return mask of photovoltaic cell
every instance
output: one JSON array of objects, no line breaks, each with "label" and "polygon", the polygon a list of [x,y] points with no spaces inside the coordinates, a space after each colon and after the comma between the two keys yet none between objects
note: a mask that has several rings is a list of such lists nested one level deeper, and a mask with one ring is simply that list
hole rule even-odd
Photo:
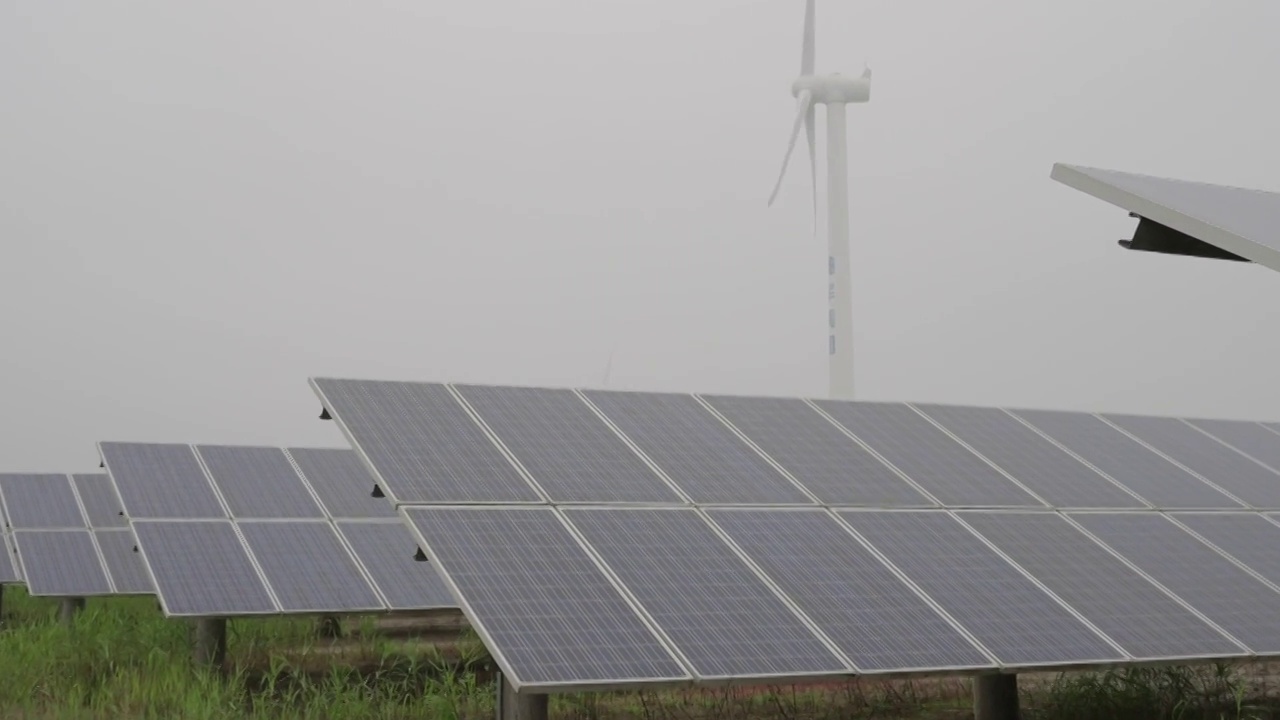
[{"label": "photovoltaic cell", "polygon": [[959,506],[1042,506],[1044,505],[905,404],[834,401],[819,400],[815,404],[946,505]]},{"label": "photovoltaic cell", "polygon": [[542,500],[442,384],[322,379],[312,381],[333,418],[344,427],[383,478],[385,492],[399,502],[415,503],[484,502],[537,502]]},{"label": "photovoltaic cell", "polygon": [[693,509],[565,509],[567,516],[701,677],[812,675],[849,672],[849,668],[807,627],[715,533]]},{"label": "photovoltaic cell", "polygon": [[946,513],[925,511],[879,512],[846,511],[838,514],[852,526],[998,658],[1004,666],[1059,665],[1123,660],[1123,655]]},{"label": "photovoltaic cell", "polygon": [[325,521],[240,521],[238,525],[284,612],[329,612],[383,610],[383,605],[341,542],[332,525]]},{"label": "photovoltaic cell", "polygon": [[551,508],[432,508],[405,508],[404,513],[426,546],[427,553],[465,599],[469,618],[504,663],[504,673],[513,683],[533,686],[584,685],[625,681],[681,680],[689,677],[567,530]]},{"label": "photovoltaic cell", "polygon": [[710,510],[710,517],[857,666],[860,673],[888,672],[916,668],[977,668],[993,666],[990,660],[823,510]]},{"label": "photovoltaic cell", "polygon": [[961,512],[960,517],[1137,659],[1160,659],[1245,655],[1245,651],[1055,513],[991,513]]},{"label": "photovoltaic cell", "polygon": [[800,399],[791,398],[743,397],[713,395],[702,397],[824,503],[836,505],[899,506],[932,506],[932,502],[901,477]]},{"label": "photovoltaic cell", "polygon": [[586,391],[586,396],[686,493],[696,502],[753,504],[794,503],[813,504],[811,500],[690,395],[609,391]]},{"label": "photovoltaic cell", "polygon": [[337,522],[338,528],[393,610],[407,610],[458,607],[451,592],[436,572],[432,563],[418,562],[413,558],[417,542],[401,521],[348,521]]},{"label": "photovoltaic cell", "polygon": [[290,448],[288,451],[330,515],[336,518],[397,518],[393,505],[385,498],[375,497],[371,494],[376,481],[354,451],[343,449]]},{"label": "photovoltaic cell", "polygon": [[132,519],[170,518],[191,519],[217,519],[226,517],[226,512],[213,490],[191,447],[184,444],[149,444],[104,442],[99,445],[102,457],[128,516]]},{"label": "photovoltaic cell", "polygon": [[921,404],[917,407],[1053,506],[1080,508],[1109,508],[1146,507],[1142,502],[1036,433],[1003,410],[990,408]]},{"label": "photovoltaic cell", "polygon": [[128,521],[123,515],[123,506],[108,476],[104,474],[79,474],[73,476],[73,480],[89,520],[89,524],[94,528],[128,527]]},{"label": "photovoltaic cell", "polygon": [[1254,651],[1262,653],[1280,653],[1280,627],[1274,620],[1280,613],[1280,595],[1161,515],[1149,513],[1079,513],[1069,515],[1093,534]]},{"label": "photovoltaic cell", "polygon": [[324,514],[281,448],[264,447],[200,445],[196,449],[227,504],[233,517],[239,519],[287,518],[323,518]]},{"label": "photovoltaic cell", "polygon": [[1189,420],[1188,422],[1242,452],[1276,470],[1280,470],[1280,436],[1270,430],[1262,424],[1250,422],[1218,420]]},{"label": "photovoltaic cell", "polygon": [[1097,417],[1086,413],[1034,410],[1017,410],[1017,414],[1091,464],[1159,508],[1201,508],[1242,507],[1224,495],[1115,429]]},{"label": "photovoltaic cell", "polygon": [[38,596],[80,597],[111,594],[111,588],[88,530],[16,530],[14,536],[18,552],[24,559],[26,582],[30,595]]},{"label": "photovoltaic cell", "polygon": [[11,527],[17,529],[84,528],[85,522],[68,476],[51,474],[0,474],[0,488]]},{"label": "photovoltaic cell", "polygon": [[1173,516],[1180,522],[1272,583],[1280,586],[1280,556],[1275,552],[1280,543],[1280,528],[1260,515],[1243,513],[1180,513]]},{"label": "photovoltaic cell", "polygon": [[135,543],[132,531],[125,529],[94,530],[96,538],[115,588],[115,594],[154,594],[155,590],[140,553],[134,551]]},{"label": "photovoltaic cell", "polygon": [[157,593],[167,616],[220,616],[276,613],[277,609],[229,520],[185,522],[133,520],[132,526],[145,560],[155,580]]},{"label": "photovoltaic cell", "polygon": [[1110,414],[1105,418],[1190,470],[1220,487],[1251,506],[1263,508],[1280,508],[1280,475],[1264,467],[1181,421],[1175,418],[1147,417]]},{"label": "photovoltaic cell", "polygon": [[552,499],[557,502],[676,503],[682,499],[667,485],[571,390],[536,388],[457,385],[457,390]]}]

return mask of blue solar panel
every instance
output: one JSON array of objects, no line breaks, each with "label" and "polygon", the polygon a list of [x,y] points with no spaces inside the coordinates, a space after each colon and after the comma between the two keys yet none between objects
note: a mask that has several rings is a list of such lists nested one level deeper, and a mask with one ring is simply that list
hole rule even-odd
[{"label": "blue solar panel", "polygon": [[447,608],[457,607],[457,603],[431,563],[418,562],[414,557],[417,541],[403,523],[397,520],[387,521],[361,521],[347,520],[337,522],[338,530],[351,547],[358,560],[366,569],[392,610],[404,610]]},{"label": "blue solar panel", "polygon": [[333,525],[325,521],[240,521],[238,525],[284,612],[294,613],[317,612],[349,612],[381,610],[385,607],[339,539]]},{"label": "blue solar panel", "polygon": [[192,448],[183,444],[151,444],[103,442],[99,446],[107,471],[115,485],[127,514],[132,519],[174,518],[179,519],[217,519],[226,517],[226,512],[211,485]]},{"label": "blue solar panel", "polygon": [[128,527],[128,523],[123,514],[123,506],[107,474],[79,474],[72,477],[91,526],[97,528]]},{"label": "blue solar panel", "polygon": [[1234,448],[1275,470],[1280,470],[1280,436],[1269,429],[1263,424],[1250,422],[1215,420],[1189,420],[1188,422]]},{"label": "blue solar panel", "polygon": [[386,498],[374,497],[372,491],[375,484],[373,477],[354,451],[345,449],[290,448],[289,452],[329,514],[336,518],[397,518],[394,507]]},{"label": "blue solar panel", "polygon": [[286,455],[280,448],[200,445],[196,449],[230,509],[231,516],[238,519],[305,518],[323,518],[324,514]]},{"label": "blue solar panel", "polygon": [[89,530],[20,530],[13,532],[18,554],[22,557],[28,591],[33,596],[81,597],[112,594],[112,590]]},{"label": "blue solar panel", "polygon": [[167,616],[206,616],[210,617],[277,613],[278,609],[230,521],[158,521],[134,520],[132,524],[141,551],[155,581],[158,596]]},{"label": "blue solar panel", "polygon": [[86,523],[68,476],[48,474],[0,474],[0,488],[11,527],[15,529],[60,529],[84,528]]},{"label": "blue solar panel", "polygon": [[93,531],[113,584],[115,594],[155,594],[155,588],[147,572],[146,566],[140,553],[135,550],[136,542],[131,529],[108,529]]}]

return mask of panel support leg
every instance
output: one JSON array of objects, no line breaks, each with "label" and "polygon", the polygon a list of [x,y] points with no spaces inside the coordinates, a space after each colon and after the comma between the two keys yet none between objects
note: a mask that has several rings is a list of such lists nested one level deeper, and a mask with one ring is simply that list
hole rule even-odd
[{"label": "panel support leg", "polygon": [[499,673],[498,678],[499,689],[497,712],[498,720],[548,720],[548,696],[544,694],[516,693],[503,676]]},{"label": "panel support leg", "polygon": [[195,630],[196,634],[193,658],[197,665],[208,667],[220,673],[224,669],[226,657],[226,618],[203,618],[196,621]]},{"label": "panel support leg", "polygon": [[1020,720],[1020,711],[1017,680],[1017,674],[990,674],[976,676],[973,681],[974,715],[975,720]]},{"label": "panel support leg", "polygon": [[324,615],[319,618],[317,625],[317,636],[324,638],[331,638],[335,639],[343,637],[342,626],[340,620],[337,616],[329,615]]},{"label": "panel support leg", "polygon": [[4,624],[3,617],[3,597],[4,585],[0,585],[0,624]]},{"label": "panel support leg", "polygon": [[68,597],[61,600],[59,608],[59,621],[65,625],[70,626],[74,624],[74,620],[76,616],[85,606],[85,598],[80,598]]}]

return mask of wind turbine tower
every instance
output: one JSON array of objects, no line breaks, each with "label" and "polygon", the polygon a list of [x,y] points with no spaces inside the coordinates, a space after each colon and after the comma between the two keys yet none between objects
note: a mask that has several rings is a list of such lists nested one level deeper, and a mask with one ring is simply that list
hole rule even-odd
[{"label": "wind turbine tower", "polygon": [[850,271],[846,104],[869,102],[871,75],[869,67],[858,77],[815,74],[815,0],[806,0],[806,7],[800,76],[792,84],[792,93],[797,99],[798,106],[793,128],[778,180],[769,199],[770,206],[777,197],[802,126],[806,132],[810,160],[814,215],[814,231],[816,236],[818,215],[815,122],[816,105],[825,105],[827,112],[827,178],[829,258],[828,262],[829,394],[832,399],[854,399],[854,372],[852,340],[852,300]]}]

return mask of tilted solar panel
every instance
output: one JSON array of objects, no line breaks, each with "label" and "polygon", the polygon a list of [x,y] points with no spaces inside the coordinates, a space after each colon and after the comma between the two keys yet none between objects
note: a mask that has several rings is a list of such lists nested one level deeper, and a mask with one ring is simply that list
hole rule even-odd
[{"label": "tilted solar panel", "polygon": [[385,606],[363,575],[360,568],[345,548],[332,525],[324,521],[242,521],[237,524],[284,613],[302,613],[368,612],[384,610]]},{"label": "tilted solar panel", "polygon": [[1274,470],[1280,471],[1280,435],[1267,428],[1265,424],[1239,421],[1219,420],[1187,420],[1190,424]]},{"label": "tilted solar panel", "polygon": [[102,442],[99,446],[103,462],[117,490],[127,515],[132,519],[220,519],[226,517],[226,511],[213,489],[192,447],[184,444],[157,444]]},{"label": "tilted solar panel", "polygon": [[390,609],[408,610],[442,608],[455,608],[457,604],[448,588],[429,562],[427,571],[423,572],[423,564],[414,559],[414,550],[418,542],[399,519],[385,521],[340,520],[336,523],[338,530],[369,574]]},{"label": "tilted solar panel", "polygon": [[146,565],[140,553],[135,550],[136,542],[131,529],[103,529],[93,531],[113,586],[115,594],[127,595],[132,594],[155,595],[155,587],[148,573]]},{"label": "tilted solar panel", "polygon": [[3,498],[10,525],[13,529],[68,529],[83,528],[86,524],[70,480],[67,475],[49,474],[0,474],[0,494]]},{"label": "tilted solar panel", "polygon": [[166,615],[199,617],[272,614],[280,610],[230,521],[171,521],[133,520],[132,526],[145,561],[155,582],[157,594]]},{"label": "tilted solar panel", "polygon": [[128,528],[128,522],[123,513],[123,506],[108,476],[103,474],[78,474],[72,476],[77,491],[91,527],[98,528]]},{"label": "tilted solar panel", "polygon": [[322,519],[325,515],[281,448],[199,445],[196,450],[225,501],[232,517],[239,519],[301,518]]},{"label": "tilted solar panel", "polygon": [[319,498],[327,513],[334,518],[398,518],[393,505],[384,498],[374,497],[372,492],[375,482],[370,472],[361,462],[356,453],[348,449],[324,448],[290,448],[288,452],[304,475],[305,479]]},{"label": "tilted solar panel", "polygon": [[14,532],[15,543],[25,569],[25,581],[32,596],[53,596],[82,597],[113,594],[113,589],[106,574],[92,536],[88,529],[74,530],[18,530]]}]

